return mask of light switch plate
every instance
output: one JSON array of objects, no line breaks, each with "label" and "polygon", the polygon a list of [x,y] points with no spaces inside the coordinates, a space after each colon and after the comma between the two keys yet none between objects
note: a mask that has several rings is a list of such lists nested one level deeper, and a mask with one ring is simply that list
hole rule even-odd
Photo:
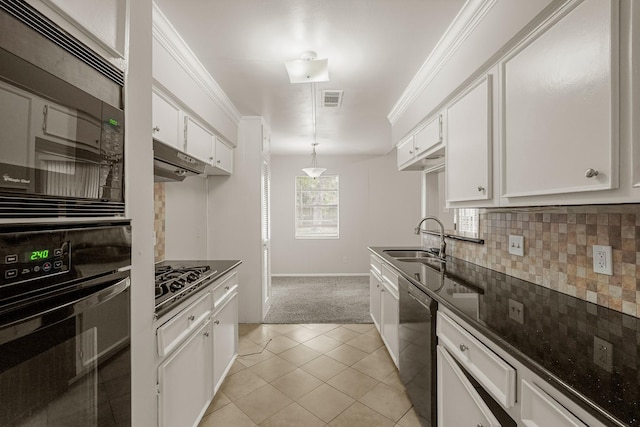
[{"label": "light switch plate", "polygon": [[612,246],[593,245],[593,269],[595,273],[603,274],[608,275],[613,275],[612,258]]},{"label": "light switch plate", "polygon": [[508,244],[509,253],[518,256],[524,256],[524,237],[516,235],[509,235]]}]

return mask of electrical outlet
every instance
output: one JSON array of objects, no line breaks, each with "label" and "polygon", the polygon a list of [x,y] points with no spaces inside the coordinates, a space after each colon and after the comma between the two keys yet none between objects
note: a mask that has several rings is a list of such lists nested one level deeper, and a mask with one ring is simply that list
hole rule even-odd
[{"label": "electrical outlet", "polygon": [[508,247],[509,253],[518,256],[524,256],[524,237],[515,235],[509,235],[508,243],[509,249]]},{"label": "electrical outlet", "polygon": [[523,303],[517,301],[509,298],[509,318],[521,324],[525,323],[524,322],[524,307]]},{"label": "electrical outlet", "polygon": [[593,245],[593,268],[594,272],[607,275],[613,275],[612,260],[612,246]]},{"label": "electrical outlet", "polygon": [[612,364],[613,348],[612,344],[594,335],[594,363],[609,372],[612,372]]}]

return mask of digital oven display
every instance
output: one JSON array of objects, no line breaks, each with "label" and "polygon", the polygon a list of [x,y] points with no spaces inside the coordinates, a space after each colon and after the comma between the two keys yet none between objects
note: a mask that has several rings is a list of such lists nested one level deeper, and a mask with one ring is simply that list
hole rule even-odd
[{"label": "digital oven display", "polygon": [[53,256],[53,250],[47,249],[42,249],[40,250],[35,250],[27,252],[24,255],[23,261],[26,262],[32,261],[45,260]]}]

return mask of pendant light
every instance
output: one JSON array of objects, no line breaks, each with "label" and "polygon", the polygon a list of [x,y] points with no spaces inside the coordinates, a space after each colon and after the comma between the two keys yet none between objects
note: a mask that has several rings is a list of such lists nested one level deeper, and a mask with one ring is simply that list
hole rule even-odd
[{"label": "pendant light", "polygon": [[314,179],[322,175],[322,173],[326,171],[326,168],[320,168],[317,166],[316,151],[316,146],[318,145],[316,135],[316,99],[315,83],[311,83],[311,91],[312,113],[312,125],[313,135],[312,152],[311,157],[312,155],[311,167],[301,169],[309,176]]}]

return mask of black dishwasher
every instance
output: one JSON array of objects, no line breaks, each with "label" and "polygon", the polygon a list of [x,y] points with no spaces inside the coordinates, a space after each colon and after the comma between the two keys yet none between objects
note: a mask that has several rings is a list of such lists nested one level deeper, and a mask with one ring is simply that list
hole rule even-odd
[{"label": "black dishwasher", "polygon": [[400,276],[399,281],[399,370],[401,379],[414,406],[416,412],[423,427],[436,427],[436,332],[435,323],[437,303],[417,287]]}]

